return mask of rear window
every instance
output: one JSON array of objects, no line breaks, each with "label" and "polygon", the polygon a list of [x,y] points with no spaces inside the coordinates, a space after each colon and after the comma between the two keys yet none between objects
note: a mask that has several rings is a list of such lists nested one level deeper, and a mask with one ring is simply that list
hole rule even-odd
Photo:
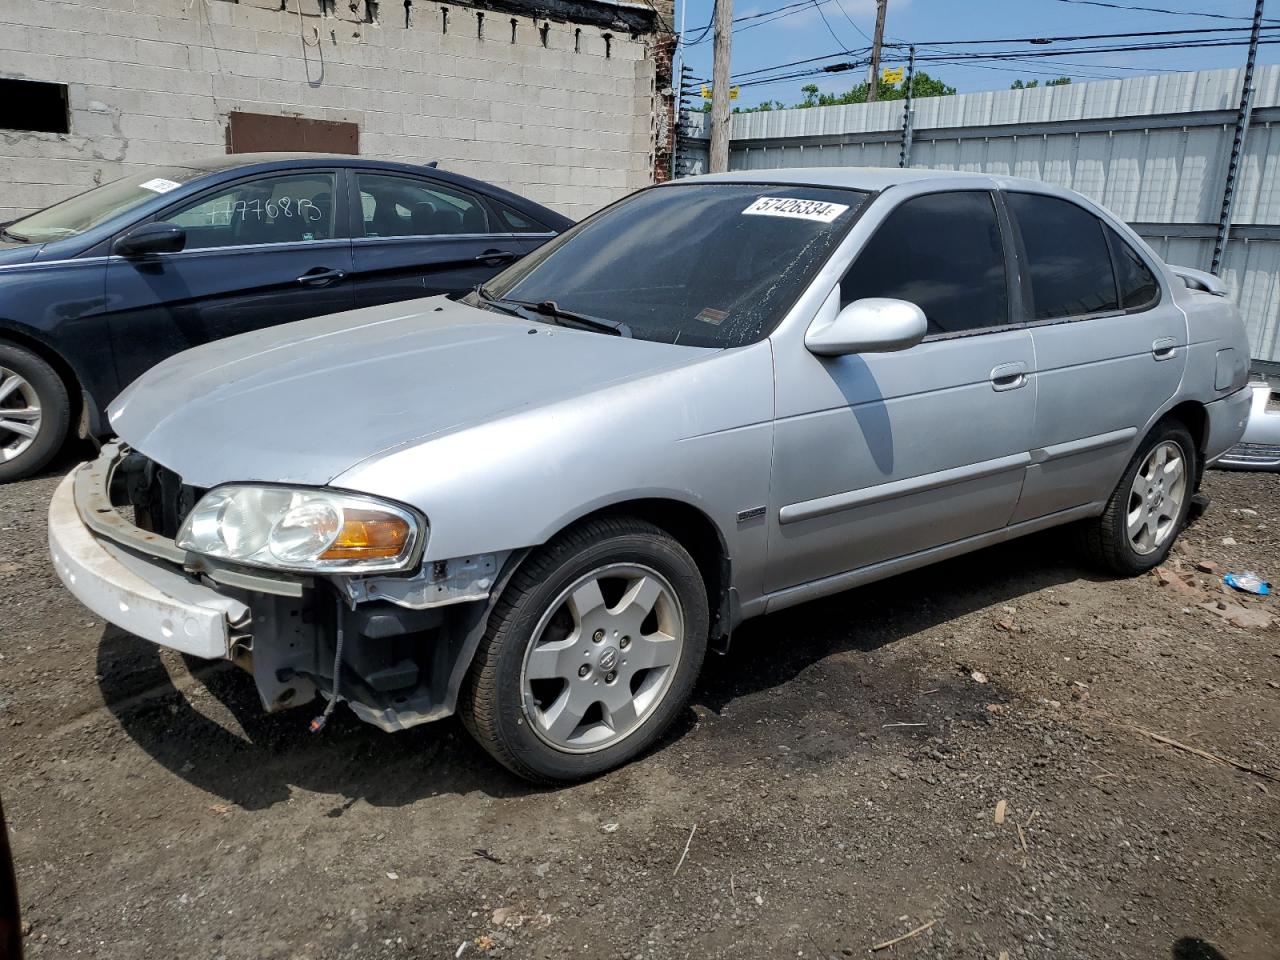
[{"label": "rear window", "polygon": [[518,233],[548,233],[553,232],[550,228],[528,216],[499,201],[490,200],[500,216],[507,231]]},{"label": "rear window", "polygon": [[562,309],[626,324],[636,338],[698,346],[731,347],[759,341],[771,332],[849,228],[868,196],[861,191],[814,187],[732,183],[696,183],[645,189],[598,213],[542,247],[490,282],[485,289],[494,296],[532,303],[554,301]]},{"label": "rear window", "polygon": [[1158,297],[1159,289],[1156,278],[1135,250],[1113,229],[1109,226],[1105,228],[1109,238],[1114,256],[1121,305],[1125,310],[1138,309],[1153,304]]},{"label": "rear window", "polygon": [[1007,202],[1020,230],[1026,255],[1031,291],[1030,315],[1035,319],[1054,319],[1119,310],[1116,281],[1102,223],[1097,217],[1070,201],[1038,194],[1008,193]]}]

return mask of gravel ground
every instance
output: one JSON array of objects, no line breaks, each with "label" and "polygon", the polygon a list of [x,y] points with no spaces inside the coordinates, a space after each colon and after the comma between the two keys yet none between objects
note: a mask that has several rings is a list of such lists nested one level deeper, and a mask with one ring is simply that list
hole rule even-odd
[{"label": "gravel ground", "polygon": [[[1216,583],[1221,571],[1253,569],[1280,580],[1280,476],[1212,473],[1205,483],[1214,505],[1185,535],[1167,574],[1117,582],[1080,568],[1060,535],[1041,535],[750,623],[740,631],[728,656],[711,658],[690,708],[659,746],[639,762],[584,786],[531,789],[491,763],[453,721],[385,735],[340,712],[321,736],[305,732],[313,707],[262,716],[250,678],[227,666],[174,658],[96,621],[63,591],[45,559],[44,512],[56,475],[0,488],[0,780],[15,847],[31,957],[210,958],[600,957],[604,958],[765,957],[1276,959],[1280,948],[1280,627],[1245,626]],[[1255,773],[1165,744],[1144,730],[1253,768]],[[872,946],[932,925],[880,953]],[[1275,603],[1246,603],[1254,617]]]}]

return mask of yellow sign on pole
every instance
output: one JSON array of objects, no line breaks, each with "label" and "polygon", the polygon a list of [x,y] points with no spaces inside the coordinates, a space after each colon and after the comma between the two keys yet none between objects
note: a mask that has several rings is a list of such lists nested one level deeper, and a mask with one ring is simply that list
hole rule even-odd
[{"label": "yellow sign on pole", "polygon": [[882,78],[885,83],[895,84],[903,82],[904,78],[904,67],[898,67],[896,68],[885,68],[882,72]]},{"label": "yellow sign on pole", "polygon": [[[701,87],[701,97],[708,100],[712,99],[712,88],[704,84]],[[736,86],[731,88],[730,93],[730,99],[734,100],[738,99],[739,93],[739,87]]]}]

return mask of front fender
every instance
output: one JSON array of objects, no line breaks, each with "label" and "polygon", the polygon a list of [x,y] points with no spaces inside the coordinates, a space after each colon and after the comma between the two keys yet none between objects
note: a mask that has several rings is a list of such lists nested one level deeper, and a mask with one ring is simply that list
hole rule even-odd
[{"label": "front fender", "polygon": [[772,353],[768,342],[708,355],[704,360],[478,425],[373,458],[334,478],[332,485],[406,502],[425,513],[431,527],[424,560],[430,561],[541,545],[580,517],[629,500],[672,499],[702,511],[717,528],[735,562],[735,579],[759,575],[765,553],[763,519],[738,523],[738,513],[767,505],[772,444]]}]

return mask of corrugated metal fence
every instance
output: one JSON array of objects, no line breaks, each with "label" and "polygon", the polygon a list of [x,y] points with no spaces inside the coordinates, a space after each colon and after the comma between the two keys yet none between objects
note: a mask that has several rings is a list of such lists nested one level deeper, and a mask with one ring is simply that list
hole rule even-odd
[{"label": "corrugated metal fence", "polygon": [[[1209,269],[1238,105],[1242,69],[1159,75],[1031,89],[975,93],[915,100],[911,166],[1028,177],[1072,188],[1099,202],[1130,223],[1168,262]],[[1237,183],[1232,230],[1221,273],[1245,315],[1255,359],[1280,362],[1280,128],[1280,65],[1256,70],[1252,118]],[[904,104],[893,102],[734,115],[729,166],[737,170],[822,166],[898,166]],[[705,170],[706,115],[694,114],[687,173]]]}]

